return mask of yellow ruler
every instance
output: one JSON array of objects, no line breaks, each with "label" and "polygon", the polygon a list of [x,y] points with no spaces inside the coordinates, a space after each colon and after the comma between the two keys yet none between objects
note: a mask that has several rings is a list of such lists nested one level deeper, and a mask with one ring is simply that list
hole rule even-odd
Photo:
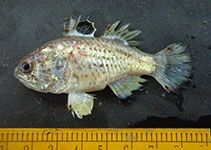
[{"label": "yellow ruler", "polygon": [[5,129],[1,128],[0,131],[0,150],[149,150],[188,150],[211,150],[211,134],[210,129],[153,129],[155,128],[149,129],[120,129],[81,129],[54,129],[56,128],[32,129],[31,128],[25,129],[18,128],[10,129]]}]

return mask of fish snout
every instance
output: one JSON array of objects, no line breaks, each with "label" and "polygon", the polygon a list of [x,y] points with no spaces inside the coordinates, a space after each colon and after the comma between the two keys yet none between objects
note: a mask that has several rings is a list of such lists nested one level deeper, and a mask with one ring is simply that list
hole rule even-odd
[{"label": "fish snout", "polygon": [[16,67],[14,70],[13,75],[17,78],[21,71],[20,68]]}]

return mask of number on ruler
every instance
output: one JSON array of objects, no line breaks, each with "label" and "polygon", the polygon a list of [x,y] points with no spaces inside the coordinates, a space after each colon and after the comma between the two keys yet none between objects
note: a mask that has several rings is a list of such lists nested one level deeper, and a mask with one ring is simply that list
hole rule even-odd
[{"label": "number on ruler", "polygon": [[53,150],[53,145],[49,145],[48,148],[48,150]]},{"label": "number on ruler", "polygon": [[149,149],[153,149],[155,147],[153,145],[149,145],[148,148]]},{"label": "number on ruler", "polygon": [[29,146],[27,145],[25,145],[24,148],[24,150],[29,150]]},{"label": "number on ruler", "polygon": [[128,144],[127,146],[126,144],[123,149],[126,150],[129,148]]},{"label": "number on ruler", "polygon": [[4,150],[3,147],[3,145],[1,145],[0,148],[0,150]]},{"label": "number on ruler", "polygon": [[78,146],[76,146],[74,150],[78,150]]},{"label": "number on ruler", "polygon": [[98,145],[98,150],[103,150],[103,145]]}]

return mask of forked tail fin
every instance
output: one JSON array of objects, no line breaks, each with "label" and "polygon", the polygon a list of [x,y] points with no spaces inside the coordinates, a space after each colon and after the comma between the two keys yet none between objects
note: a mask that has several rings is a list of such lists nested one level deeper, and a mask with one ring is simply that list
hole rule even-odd
[{"label": "forked tail fin", "polygon": [[190,71],[191,71],[191,67],[189,63],[190,61],[190,56],[187,54],[183,53],[186,48],[186,47],[181,44],[175,43],[170,45],[156,54],[157,64],[157,68],[155,73],[154,76],[159,83],[163,86],[163,88],[167,90],[168,92],[173,91],[178,87],[184,82],[187,81],[191,74]]}]

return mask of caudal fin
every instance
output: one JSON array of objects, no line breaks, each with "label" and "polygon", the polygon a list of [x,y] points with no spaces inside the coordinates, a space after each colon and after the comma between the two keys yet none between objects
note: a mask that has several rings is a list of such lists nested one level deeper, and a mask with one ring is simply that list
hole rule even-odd
[{"label": "caudal fin", "polygon": [[156,54],[157,63],[157,67],[158,66],[154,75],[154,76],[156,79],[163,87],[165,89],[169,92],[171,91],[175,91],[175,89],[179,87],[183,82],[187,81],[191,74],[190,71],[191,71],[191,67],[189,63],[190,61],[190,56],[187,54],[183,53],[186,48],[186,47],[181,44],[175,43],[170,45]]}]

